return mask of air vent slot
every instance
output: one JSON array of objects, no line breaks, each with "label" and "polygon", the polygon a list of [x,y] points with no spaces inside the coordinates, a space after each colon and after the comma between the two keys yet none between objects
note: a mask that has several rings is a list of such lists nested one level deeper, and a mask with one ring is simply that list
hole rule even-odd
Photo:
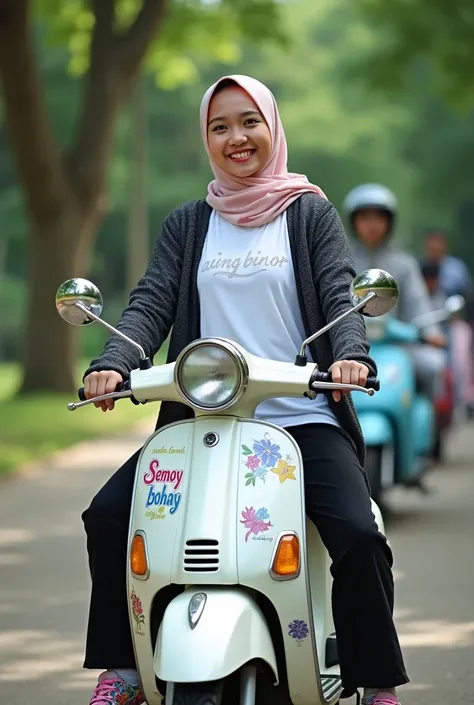
[{"label": "air vent slot", "polygon": [[219,544],[217,540],[209,539],[195,539],[186,541],[186,547],[184,553],[184,570],[187,572],[197,572],[201,573],[216,572],[219,567]]}]

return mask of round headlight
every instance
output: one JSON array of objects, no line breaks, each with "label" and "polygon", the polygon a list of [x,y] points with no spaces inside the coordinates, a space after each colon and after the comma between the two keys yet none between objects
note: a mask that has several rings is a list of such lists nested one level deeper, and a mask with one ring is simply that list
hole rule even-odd
[{"label": "round headlight", "polygon": [[180,354],[177,361],[175,371],[175,379],[177,386],[185,400],[197,408],[205,410],[222,410],[228,408],[241,398],[246,386],[248,378],[248,370],[246,362],[240,351],[230,343],[213,339],[208,339],[193,343]]}]

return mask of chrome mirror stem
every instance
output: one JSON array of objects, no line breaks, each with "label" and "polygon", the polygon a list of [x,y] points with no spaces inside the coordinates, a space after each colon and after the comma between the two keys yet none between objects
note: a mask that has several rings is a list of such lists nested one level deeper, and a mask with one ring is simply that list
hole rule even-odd
[{"label": "chrome mirror stem", "polygon": [[145,360],[147,357],[143,348],[143,347],[127,336],[115,328],[93,313],[85,306],[81,302],[77,302],[73,305],[86,314],[88,317],[97,322],[135,347],[139,351],[141,360]]},{"label": "chrome mirror stem", "polygon": [[312,342],[331,329],[347,316],[364,308],[367,303],[376,297],[376,293],[371,292],[353,307],[342,314],[304,341],[300,350],[299,357],[304,358],[305,356],[306,347]]}]

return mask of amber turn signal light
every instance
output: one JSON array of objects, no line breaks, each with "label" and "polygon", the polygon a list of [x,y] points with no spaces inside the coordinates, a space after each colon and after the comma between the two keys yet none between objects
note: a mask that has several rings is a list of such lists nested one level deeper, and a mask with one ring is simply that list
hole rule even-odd
[{"label": "amber turn signal light", "polygon": [[300,547],[297,535],[288,533],[281,536],[275,552],[272,567],[272,573],[276,576],[282,578],[296,577],[299,573],[300,569]]},{"label": "amber turn signal light", "polygon": [[130,565],[132,573],[137,576],[145,576],[149,573],[146,551],[145,537],[142,533],[137,533],[133,536],[130,553]]}]

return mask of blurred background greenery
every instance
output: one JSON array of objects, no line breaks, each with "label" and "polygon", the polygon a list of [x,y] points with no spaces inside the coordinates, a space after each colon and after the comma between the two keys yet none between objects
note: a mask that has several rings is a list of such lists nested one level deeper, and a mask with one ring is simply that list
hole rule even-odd
[{"label": "blurred background greenery", "polygon": [[62,403],[72,393],[87,362],[100,351],[107,334],[97,325],[77,334],[55,314],[54,293],[63,279],[86,275],[101,288],[105,301],[104,316],[112,323],[118,319],[132,285],[142,272],[163,218],[179,203],[204,196],[210,172],[200,138],[198,112],[203,91],[217,78],[228,73],[248,73],[267,83],[278,99],[289,145],[289,168],[318,183],[338,208],[349,188],[366,181],[385,183],[400,197],[401,215],[397,236],[401,245],[416,252],[425,228],[447,228],[452,251],[474,268],[474,240],[471,233],[474,216],[474,6],[471,1],[401,0],[37,0],[0,0],[0,381],[0,471],[81,438],[127,427],[131,419],[151,413],[124,403],[108,422],[100,425],[93,409],[79,430],[77,412],[70,421]]}]

